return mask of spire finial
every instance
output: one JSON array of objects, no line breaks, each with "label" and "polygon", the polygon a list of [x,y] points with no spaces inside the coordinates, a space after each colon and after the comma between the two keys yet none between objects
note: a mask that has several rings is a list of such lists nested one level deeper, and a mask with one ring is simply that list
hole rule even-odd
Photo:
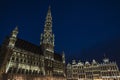
[{"label": "spire finial", "polygon": [[49,4],[49,9],[50,11],[51,7]]},{"label": "spire finial", "polygon": [[104,58],[106,58],[106,53],[104,53]]},{"label": "spire finial", "polygon": [[51,13],[51,6],[49,5],[48,9],[48,13]]},{"label": "spire finial", "polygon": [[104,63],[108,63],[109,62],[109,58],[107,58],[105,52],[104,55],[104,60],[103,58]]},{"label": "spire finial", "polygon": [[16,26],[14,30],[18,30],[18,26]]}]

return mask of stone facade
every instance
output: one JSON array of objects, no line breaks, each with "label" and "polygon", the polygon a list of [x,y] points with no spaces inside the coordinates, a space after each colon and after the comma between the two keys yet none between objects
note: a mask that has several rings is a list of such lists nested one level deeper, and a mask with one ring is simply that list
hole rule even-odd
[{"label": "stone facade", "polygon": [[79,61],[77,64],[75,60],[72,61],[72,64],[68,63],[67,66],[67,80],[120,80],[120,73],[117,65],[116,62],[110,62],[108,58],[105,58],[103,61],[103,63],[99,63],[94,60],[93,59],[92,63],[89,63],[88,61],[84,62],[86,63]]},{"label": "stone facade", "polygon": [[66,79],[65,70],[65,55],[63,51],[61,54],[61,55],[55,52],[54,49],[54,35],[52,32],[52,21],[51,10],[49,6],[48,12],[46,18],[44,29],[44,31],[41,35],[41,39],[40,46],[35,45],[27,41],[21,39],[17,37],[17,35],[19,32],[18,27],[17,27],[14,29],[9,37],[7,37],[0,48],[0,78],[1,78],[0,80],[64,80]]}]

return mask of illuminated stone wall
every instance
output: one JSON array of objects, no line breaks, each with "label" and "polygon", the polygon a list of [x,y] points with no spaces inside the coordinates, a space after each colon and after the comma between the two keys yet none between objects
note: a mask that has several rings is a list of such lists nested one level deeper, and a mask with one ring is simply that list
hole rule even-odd
[{"label": "illuminated stone wall", "polygon": [[72,61],[72,64],[68,63],[70,64],[67,64],[67,80],[75,79],[77,80],[81,79],[79,80],[87,80],[85,79],[90,80],[120,80],[120,72],[116,63],[117,62],[110,62],[109,59],[107,59],[107,58],[103,60],[103,63],[99,63],[94,60],[90,63],[91,62],[86,61],[85,63],[80,61],[79,61],[77,64],[75,60]]},{"label": "illuminated stone wall", "polygon": [[66,80],[66,78],[64,77],[56,77],[50,76],[46,76],[32,75],[24,75],[20,74],[22,75],[18,74],[13,74],[15,75],[11,74],[4,74],[4,78],[1,80]]},{"label": "illuminated stone wall", "polygon": [[7,73],[11,72],[10,73],[16,72],[14,73],[25,73],[30,72],[31,74],[34,73],[39,73],[37,74],[42,73],[43,75],[44,71],[44,57],[40,55],[36,55],[32,53],[18,49],[14,49],[13,52],[13,53],[7,65],[6,72]]}]

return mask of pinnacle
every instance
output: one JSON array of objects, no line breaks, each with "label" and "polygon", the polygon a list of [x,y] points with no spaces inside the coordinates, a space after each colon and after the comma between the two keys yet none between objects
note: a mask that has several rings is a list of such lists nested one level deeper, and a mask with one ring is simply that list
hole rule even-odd
[{"label": "pinnacle", "polygon": [[14,30],[18,30],[18,26],[16,26]]},{"label": "pinnacle", "polygon": [[50,11],[51,7],[49,4],[49,9]]},{"label": "pinnacle", "polygon": [[48,13],[51,13],[51,6],[49,5],[48,9]]}]

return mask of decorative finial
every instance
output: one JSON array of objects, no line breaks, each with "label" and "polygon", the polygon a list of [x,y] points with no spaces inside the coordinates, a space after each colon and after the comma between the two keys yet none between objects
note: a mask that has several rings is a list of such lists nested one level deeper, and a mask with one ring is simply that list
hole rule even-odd
[{"label": "decorative finial", "polygon": [[104,55],[104,60],[103,58],[104,63],[108,63],[109,62],[109,58],[107,58],[105,52]]},{"label": "decorative finial", "polygon": [[51,9],[51,6],[49,4],[49,9]]},{"label": "decorative finial", "polygon": [[106,54],[104,52],[104,58],[106,58]]},{"label": "decorative finial", "polygon": [[49,4],[48,11],[49,12],[51,12],[51,6]]},{"label": "decorative finial", "polygon": [[16,25],[15,30],[18,30],[18,26],[17,27]]}]

